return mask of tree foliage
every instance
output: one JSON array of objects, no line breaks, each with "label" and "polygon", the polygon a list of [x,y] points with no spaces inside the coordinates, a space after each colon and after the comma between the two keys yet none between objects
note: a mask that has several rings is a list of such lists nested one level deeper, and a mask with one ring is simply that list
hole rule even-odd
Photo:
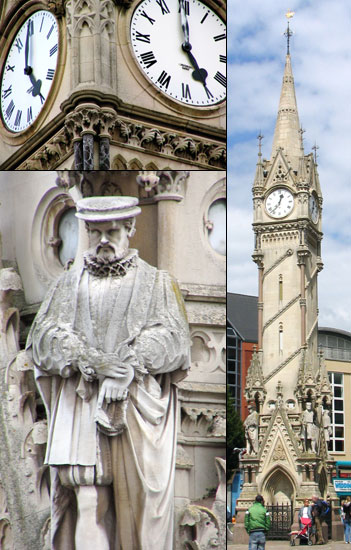
[{"label": "tree foliage", "polygon": [[227,478],[231,477],[233,470],[237,468],[239,464],[238,452],[233,454],[233,449],[245,447],[245,436],[244,427],[239,415],[235,407],[235,401],[228,387],[227,389],[227,408],[226,412],[227,418]]}]

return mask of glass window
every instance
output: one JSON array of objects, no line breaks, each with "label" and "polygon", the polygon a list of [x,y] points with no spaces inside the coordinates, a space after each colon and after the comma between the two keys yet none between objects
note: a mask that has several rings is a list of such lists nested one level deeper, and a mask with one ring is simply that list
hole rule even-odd
[{"label": "glass window", "polygon": [[210,207],[208,213],[208,229],[209,241],[213,249],[217,252],[222,255],[226,254],[226,199],[218,199],[213,202]]},{"label": "glass window", "polygon": [[330,372],[329,377],[333,393],[332,410],[332,417],[334,421],[332,425],[332,433],[329,448],[330,451],[339,452],[344,452],[344,412],[343,373],[336,373]]},{"label": "glass window", "polygon": [[229,325],[227,325],[227,342],[228,346],[227,353],[227,383],[229,386],[231,393],[235,399],[235,406],[239,413],[240,412],[241,404],[241,340],[235,330]]},{"label": "glass window", "polygon": [[75,258],[78,242],[78,220],[75,215],[75,208],[70,208],[63,213],[59,221],[58,230],[58,234],[61,241],[58,251],[59,259],[62,265],[65,265],[67,261]]}]

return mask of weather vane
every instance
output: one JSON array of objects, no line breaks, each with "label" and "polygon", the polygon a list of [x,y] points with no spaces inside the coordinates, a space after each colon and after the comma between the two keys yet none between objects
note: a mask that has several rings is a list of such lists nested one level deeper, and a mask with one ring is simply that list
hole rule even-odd
[{"label": "weather vane", "polygon": [[293,33],[290,29],[289,25],[289,21],[294,15],[296,13],[289,9],[287,13],[285,14],[288,21],[287,22],[287,29],[285,33],[284,34],[287,38],[287,55],[290,55],[290,37],[291,37]]},{"label": "weather vane", "polygon": [[263,155],[262,154],[261,151],[262,143],[262,139],[265,137],[261,134],[261,132],[260,130],[259,135],[258,134],[257,138],[259,142],[259,146],[258,144],[259,150],[259,156]]}]

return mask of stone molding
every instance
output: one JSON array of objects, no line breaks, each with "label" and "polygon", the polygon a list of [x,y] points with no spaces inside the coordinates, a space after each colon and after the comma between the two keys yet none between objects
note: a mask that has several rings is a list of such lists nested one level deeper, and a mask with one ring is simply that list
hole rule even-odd
[{"label": "stone molding", "polygon": [[296,357],[300,354],[301,350],[301,348],[299,348],[293,352],[286,360],[281,363],[268,375],[264,378],[264,383],[266,383],[285,367]]},{"label": "stone molding", "polygon": [[226,148],[224,144],[210,140],[205,141],[185,135],[179,132],[163,130],[143,123],[136,123],[125,117],[120,117],[112,108],[101,108],[92,103],[84,103],[66,116],[63,128],[40,147],[27,159],[18,166],[17,170],[54,170],[66,159],[73,154],[73,147],[74,143],[81,140],[84,134],[98,135],[99,138],[109,137],[111,145],[118,146],[148,154],[156,155],[169,160],[185,162],[200,168],[226,169]]},{"label": "stone molding", "polygon": [[284,260],[294,254],[292,249],[289,249],[275,261],[264,273],[263,275],[263,279],[272,271]]},{"label": "stone molding", "polygon": [[263,332],[275,321],[282,315],[293,305],[299,300],[301,295],[299,294],[293,298],[281,309],[264,324],[263,328]]},{"label": "stone molding", "polygon": [[190,406],[182,404],[181,408],[182,412],[181,433],[185,436],[196,436],[208,438],[225,438],[226,433],[225,428],[225,410],[223,409]]}]

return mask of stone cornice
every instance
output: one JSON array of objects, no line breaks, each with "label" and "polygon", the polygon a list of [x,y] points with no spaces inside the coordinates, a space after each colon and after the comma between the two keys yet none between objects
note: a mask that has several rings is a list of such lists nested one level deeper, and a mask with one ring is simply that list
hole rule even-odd
[{"label": "stone cornice", "polygon": [[[96,95],[93,101],[78,104],[73,108],[77,101],[85,95],[80,93],[73,94],[70,100],[62,104],[63,113],[61,113],[40,130],[0,166],[1,170],[28,169],[44,169],[48,170],[57,168],[62,161],[73,152],[73,146],[70,140],[77,139],[78,135],[74,125],[70,122],[75,113],[79,116],[84,106],[88,106],[99,114],[97,119],[100,134],[111,133],[111,144],[153,154],[160,157],[180,161],[201,168],[225,170],[226,166],[226,159],[225,132],[217,128],[212,128],[194,121],[188,121],[185,125],[183,118],[164,115],[130,105],[123,104],[115,97],[97,93],[92,95],[89,91],[89,96]],[[67,148],[60,159],[58,154],[57,141],[66,143]],[[106,128],[106,115],[107,111],[109,115],[109,120]],[[79,134],[79,120],[76,124]],[[110,106],[113,98],[114,107]]]}]

